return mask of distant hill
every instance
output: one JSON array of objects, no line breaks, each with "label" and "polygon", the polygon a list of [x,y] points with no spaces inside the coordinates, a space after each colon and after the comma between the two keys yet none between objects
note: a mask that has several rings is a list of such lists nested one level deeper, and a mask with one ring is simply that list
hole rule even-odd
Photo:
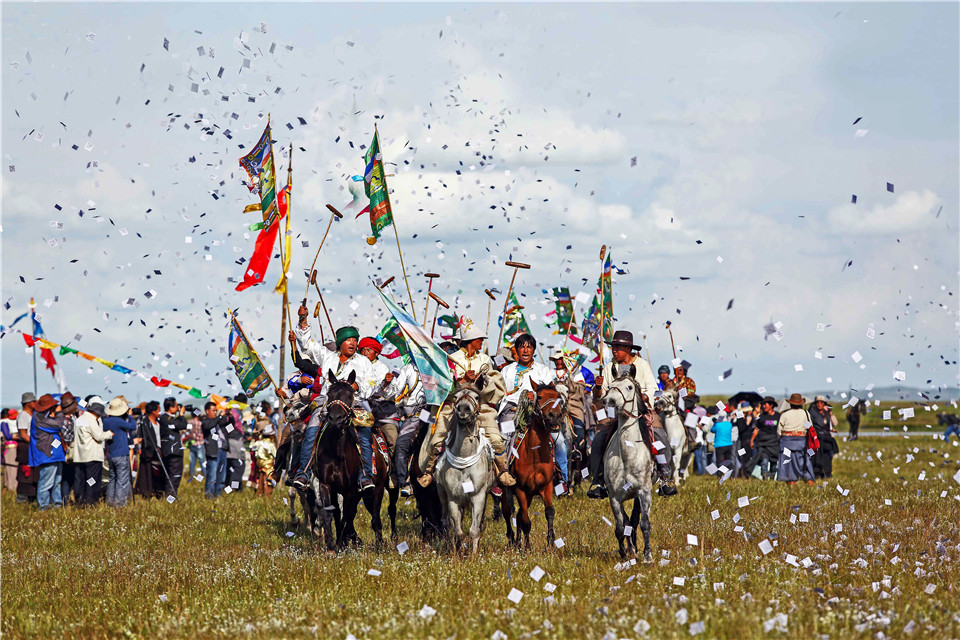
[{"label": "distant hill", "polygon": [[897,386],[888,386],[886,387],[875,387],[868,392],[862,389],[850,389],[826,391],[822,390],[803,393],[804,395],[811,398],[817,395],[824,395],[832,399],[838,399],[841,392],[852,393],[863,400],[869,393],[873,393],[871,399],[885,401],[934,402],[948,402],[952,400],[960,400],[960,389],[953,387],[945,387],[938,389],[920,389],[915,387]]}]

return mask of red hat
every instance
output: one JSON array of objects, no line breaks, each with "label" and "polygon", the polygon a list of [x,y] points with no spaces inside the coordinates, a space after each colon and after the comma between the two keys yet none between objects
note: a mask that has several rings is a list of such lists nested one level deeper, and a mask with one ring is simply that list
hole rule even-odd
[{"label": "red hat", "polygon": [[376,339],[371,337],[365,337],[360,340],[357,348],[359,352],[363,350],[363,349],[368,348],[372,349],[379,355],[382,351],[382,346],[380,342]]},{"label": "red hat", "polygon": [[8,414],[8,419],[15,420],[17,417],[19,413],[16,409],[9,409]]}]

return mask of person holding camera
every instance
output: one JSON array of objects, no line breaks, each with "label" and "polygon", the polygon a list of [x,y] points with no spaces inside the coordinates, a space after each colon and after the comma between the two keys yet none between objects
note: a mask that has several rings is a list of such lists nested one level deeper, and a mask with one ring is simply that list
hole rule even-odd
[{"label": "person holding camera", "polygon": [[226,427],[232,424],[232,418],[226,411],[219,409],[214,402],[206,402],[204,409],[205,415],[201,422],[202,435],[204,440],[204,448],[206,465],[205,494],[206,498],[212,498],[220,495],[225,485],[226,475],[228,445]]},{"label": "person holding camera", "polygon": [[119,395],[110,401],[104,410],[103,429],[114,434],[109,443],[107,455],[108,469],[108,483],[106,493],[106,503],[111,506],[124,506],[132,495],[130,448],[130,439],[137,429],[136,421],[130,416],[130,409],[124,397]]},{"label": "person holding camera", "polygon": [[164,400],[164,412],[159,418],[159,429],[161,460],[166,472],[164,490],[167,496],[172,496],[176,499],[183,471],[183,448],[181,435],[187,428],[187,422],[184,416],[184,409],[175,398],[169,397]]}]

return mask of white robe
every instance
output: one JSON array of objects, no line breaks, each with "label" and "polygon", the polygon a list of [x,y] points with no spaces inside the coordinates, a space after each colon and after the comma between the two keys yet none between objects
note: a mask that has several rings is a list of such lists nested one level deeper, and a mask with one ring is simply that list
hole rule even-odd
[{"label": "white robe", "polygon": [[532,390],[531,379],[539,385],[552,383],[556,377],[554,371],[541,363],[533,362],[530,367],[518,377],[519,364],[515,362],[506,366],[501,372],[506,385],[506,395],[501,402],[500,408],[501,412],[508,403],[519,404],[521,394]]}]

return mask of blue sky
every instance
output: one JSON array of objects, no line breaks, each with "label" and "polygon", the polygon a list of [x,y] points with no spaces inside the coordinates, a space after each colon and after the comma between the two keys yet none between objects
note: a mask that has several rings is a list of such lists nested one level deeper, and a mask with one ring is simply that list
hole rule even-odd
[{"label": "blue sky", "polygon": [[[609,244],[621,269],[615,287],[616,326],[646,335],[654,366],[671,358],[667,319],[701,389],[716,392],[758,388],[827,389],[891,385],[898,370],[917,388],[957,385],[958,163],[958,8],[956,4],[624,5],[89,5],[3,4],[2,282],[5,324],[35,296],[49,339],[144,372],[225,394],[236,383],[225,354],[227,306],[236,309],[277,372],[280,303],[265,285],[238,294],[233,290],[254,247],[238,159],[257,139],[270,112],[279,148],[295,144],[293,290],[298,290],[327,221],[324,204],[347,205],[349,176],[362,172],[362,153],[378,116],[386,161],[396,163],[392,198],[419,314],[423,309],[424,270],[441,272],[434,289],[462,313],[485,321],[485,287],[507,288],[510,258],[535,265],[517,283],[539,341],[555,342],[542,316],[551,308],[541,290],[560,285],[587,292],[597,279],[599,246]],[[363,240],[370,227],[349,215],[334,227],[318,266],[335,323],[353,323],[372,335],[385,320],[366,277],[400,274],[391,232],[372,249]],[[72,391],[160,397],[151,384],[66,355],[59,359]],[[32,384],[31,359],[17,335],[2,340],[2,402],[10,405]],[[764,338],[764,324],[782,322],[782,339]]]}]

